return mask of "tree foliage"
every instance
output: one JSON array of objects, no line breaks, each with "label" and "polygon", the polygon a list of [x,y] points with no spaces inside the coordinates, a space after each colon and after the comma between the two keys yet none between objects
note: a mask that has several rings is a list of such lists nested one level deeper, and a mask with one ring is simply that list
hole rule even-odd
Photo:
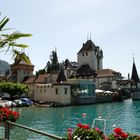
[{"label": "tree foliage", "polygon": [[[58,72],[60,70],[60,65],[58,61],[57,52],[56,51],[52,51],[52,54],[50,55],[50,61],[48,61],[48,63],[47,63],[47,73],[53,73],[53,72]],[[51,61],[51,62],[50,62]]]},{"label": "tree foliage", "polygon": [[18,83],[6,82],[0,82],[0,87],[1,93],[6,93],[10,94],[10,96],[11,98],[16,95],[17,96],[19,96],[19,98],[22,94],[29,93],[29,89],[26,85]]}]

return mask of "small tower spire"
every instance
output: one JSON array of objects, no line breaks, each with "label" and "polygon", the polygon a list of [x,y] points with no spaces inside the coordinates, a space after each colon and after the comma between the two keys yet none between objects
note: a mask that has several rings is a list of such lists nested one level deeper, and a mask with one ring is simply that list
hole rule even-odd
[{"label": "small tower spire", "polygon": [[134,52],[133,55],[133,63],[135,63],[134,56]]},{"label": "small tower spire", "polygon": [[133,64],[132,69],[131,80],[134,80],[135,82],[139,81],[139,77],[137,71],[137,70],[134,59],[134,53],[133,55]]},{"label": "small tower spire", "polygon": [[90,41],[91,39],[91,31],[90,33]]}]

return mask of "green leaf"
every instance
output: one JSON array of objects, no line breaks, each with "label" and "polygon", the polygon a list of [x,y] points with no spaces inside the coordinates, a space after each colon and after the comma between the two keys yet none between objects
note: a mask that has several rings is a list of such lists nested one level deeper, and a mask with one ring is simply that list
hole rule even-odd
[{"label": "green leaf", "polygon": [[16,50],[14,50],[15,56],[21,59],[22,60],[24,60],[27,64],[31,64],[31,63],[28,57],[23,53],[22,54]]},{"label": "green leaf", "polygon": [[27,64],[31,64],[30,60],[29,59],[29,58],[24,55],[21,55],[21,57]]},{"label": "green leaf", "polygon": [[[29,59],[24,53],[24,55],[20,54],[17,50],[16,52],[14,47],[27,48],[28,46],[29,45],[22,44],[18,44],[15,42],[16,40],[24,37],[29,37],[33,35],[29,34],[26,34],[18,32],[15,32],[11,34],[0,34],[0,49],[5,48],[3,47],[8,47],[6,50],[6,54],[8,51],[12,51],[13,55],[17,55],[18,56],[22,59],[29,64],[31,64],[30,60]],[[5,17],[0,21],[0,32],[4,31],[2,30],[6,30],[8,29],[3,29],[5,25],[6,25],[9,20],[9,18]]]},{"label": "green leaf", "polygon": [[9,18],[5,17],[0,21],[0,32],[5,25],[6,25],[9,20]]},{"label": "green leaf", "polygon": [[8,42],[4,40],[0,40],[0,48],[6,47],[5,46]]},{"label": "green leaf", "polygon": [[14,40],[24,37],[28,37],[33,36],[31,34],[27,34],[19,33],[16,32],[9,35],[5,35],[5,38],[6,36],[8,40]]},{"label": "green leaf", "polygon": [[20,47],[21,48],[26,48],[30,46],[23,44],[10,43],[9,45],[12,46]]}]

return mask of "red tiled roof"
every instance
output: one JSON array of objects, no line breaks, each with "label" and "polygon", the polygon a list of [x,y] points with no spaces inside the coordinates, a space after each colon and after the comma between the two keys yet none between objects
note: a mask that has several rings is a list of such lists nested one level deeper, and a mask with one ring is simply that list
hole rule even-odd
[{"label": "red tiled roof", "polygon": [[38,83],[46,83],[45,78],[49,76],[49,74],[40,74],[36,76],[31,76],[26,80],[22,83],[28,84],[35,83],[33,84]]},{"label": "red tiled roof", "polygon": [[36,77],[37,76],[31,76],[27,78],[28,79],[22,82],[25,84],[30,84],[34,83],[34,81]]},{"label": "red tiled roof", "polygon": [[[97,75],[97,78],[102,77],[113,77],[117,75],[118,74],[121,74],[118,72],[116,72],[111,69],[101,69],[103,70],[98,70],[96,71]],[[122,75],[120,75],[120,76],[121,76]]]},{"label": "red tiled roof", "polygon": [[48,74],[39,74],[36,78],[34,82],[37,83],[45,83],[45,78],[46,78]]}]

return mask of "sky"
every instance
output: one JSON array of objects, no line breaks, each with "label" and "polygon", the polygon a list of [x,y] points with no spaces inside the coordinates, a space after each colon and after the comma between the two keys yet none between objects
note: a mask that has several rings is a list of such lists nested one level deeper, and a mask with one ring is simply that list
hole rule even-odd
[{"label": "sky", "polygon": [[[109,68],[122,73],[122,76],[127,77],[129,72],[131,76],[133,57],[134,56],[138,74],[140,74],[140,54],[139,56],[140,50],[140,7],[140,0],[0,0],[0,10],[1,14],[0,19],[2,19],[5,15],[11,19],[5,28],[12,28],[12,30],[8,30],[8,33],[13,33],[11,32],[18,31],[24,33],[29,33],[33,35],[32,37],[28,38],[21,39],[17,42],[22,43],[29,45],[29,48],[25,48],[25,53],[28,55],[35,67],[35,71],[42,69],[46,66],[46,64],[50,59],[50,55],[52,51],[56,49],[58,57],[59,63],[68,58],[71,61],[77,61],[77,53],[81,48],[83,43],[84,43],[91,38],[95,45],[100,47],[103,51],[103,69]],[[8,61],[10,64],[13,63],[12,55],[10,53],[6,54],[1,52],[0,55],[0,59]]]}]

